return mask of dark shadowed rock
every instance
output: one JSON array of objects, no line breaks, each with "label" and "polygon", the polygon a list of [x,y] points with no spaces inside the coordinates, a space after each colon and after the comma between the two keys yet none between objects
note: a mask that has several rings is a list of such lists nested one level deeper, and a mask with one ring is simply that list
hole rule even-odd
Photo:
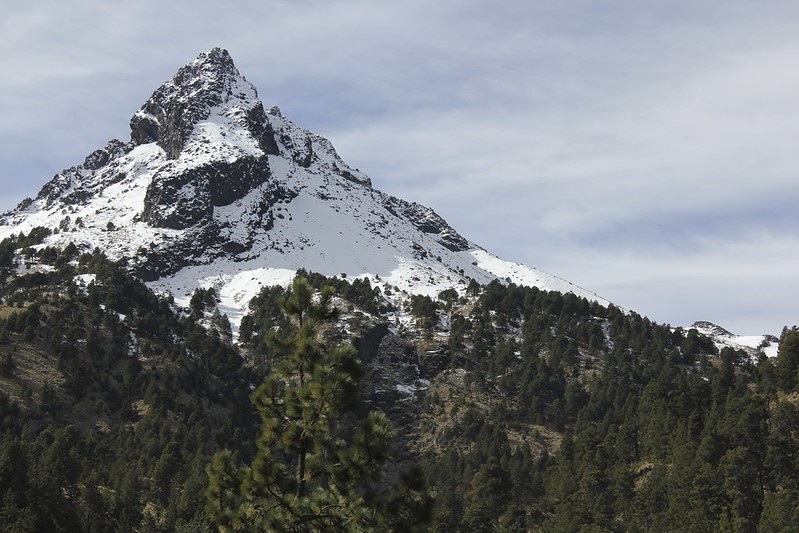
[{"label": "dark shadowed rock", "polygon": [[102,149],[96,150],[84,159],[83,167],[90,170],[97,170],[105,165],[113,158],[118,156],[125,151],[125,144],[117,139],[113,139]]},{"label": "dark shadowed rock", "polygon": [[[96,150],[86,157],[83,164],[66,169],[55,176],[41,188],[35,200],[44,200],[46,206],[50,206],[57,200],[61,200],[68,205],[79,203],[92,196],[93,192],[82,188],[84,170],[95,171],[101,169],[111,161],[129,152],[132,146],[115,139],[108,142],[104,148]],[[122,178],[122,176],[104,176],[103,185],[107,186]]]},{"label": "dark shadowed rock", "polygon": [[242,158],[232,162],[217,161],[176,173],[168,166],[162,172],[155,176],[148,188],[145,197],[142,218],[154,226],[176,229],[182,229],[211,220],[214,206],[225,206],[241,198],[258,186],[266,182],[269,177],[269,170],[266,158]]},{"label": "dark shadowed rock", "polygon": [[354,346],[358,352],[358,356],[361,361],[365,363],[369,363],[377,356],[378,350],[384,337],[389,333],[388,325],[384,323],[379,323],[372,328],[362,333],[359,337],[355,338],[353,342]]},{"label": "dark shadowed rock", "polygon": [[411,203],[392,196],[385,196],[383,204],[391,213],[398,217],[410,220],[416,228],[425,233],[437,235],[437,239],[440,244],[452,251],[463,251],[469,249],[470,245],[468,241],[459,234],[440,216],[431,209],[415,202]]},{"label": "dark shadowed rock", "polygon": [[258,104],[249,111],[247,115],[248,127],[254,137],[259,141],[259,146],[264,153],[268,155],[275,155],[279,154],[279,149],[275,138],[275,134],[268,120],[262,103],[258,101]]},{"label": "dark shadowed rock", "polygon": [[[214,48],[178,70],[173,79],[159,87],[132,118],[130,124],[132,141],[137,144],[156,143],[163,148],[169,158],[176,160],[197,123],[208,118],[212,109],[235,97],[251,97],[250,101],[245,102],[249,107],[247,114],[250,129],[266,154],[277,154],[277,146],[265,116],[262,104],[258,101],[256,90],[240,74],[227,51],[220,48]],[[243,90],[251,94],[247,95],[235,93]]]},{"label": "dark shadowed rock", "polygon": [[170,172],[164,172],[155,176],[147,189],[141,218],[153,226],[174,229],[184,229],[204,221],[209,221],[213,213],[209,183],[205,176],[205,167],[199,167],[176,175]]}]

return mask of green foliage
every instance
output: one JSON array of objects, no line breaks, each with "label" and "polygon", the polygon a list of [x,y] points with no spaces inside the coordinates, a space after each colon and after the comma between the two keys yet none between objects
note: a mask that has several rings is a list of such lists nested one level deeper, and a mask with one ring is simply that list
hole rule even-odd
[{"label": "green foliage", "polygon": [[202,315],[203,312],[215,308],[217,303],[218,297],[215,289],[213,287],[209,288],[197,288],[192,295],[189,306],[192,313],[196,315]]},{"label": "green foliage", "polygon": [[777,363],[777,370],[780,387],[784,390],[794,390],[799,382],[799,329],[795,326],[791,329],[785,329],[782,334],[780,342],[780,346]]},{"label": "green foliage", "polygon": [[419,485],[406,486],[393,493],[386,487],[385,466],[390,460],[394,430],[384,414],[374,410],[356,424],[357,391],[360,369],[351,346],[326,347],[319,330],[325,323],[334,320],[338,313],[330,304],[334,289],[326,286],[317,295],[306,279],[298,277],[287,294],[279,299],[279,305],[293,325],[290,334],[272,338],[275,351],[284,354],[251,398],[263,420],[255,457],[249,466],[238,467],[229,451],[217,454],[209,468],[210,483],[207,492],[207,511],[221,530],[314,530],[357,531],[415,526],[423,523],[426,498]]},{"label": "green foliage", "polygon": [[4,376],[9,377],[13,375],[14,365],[13,357],[11,351],[5,351],[0,357],[0,376]]},{"label": "green foliage", "polygon": [[[794,531],[799,507],[799,329],[784,329],[778,358],[751,360],[748,354],[725,348],[720,352],[697,331],[669,327],[612,307],[604,308],[581,298],[496,282],[483,287],[472,283],[469,300],[446,291],[436,299],[416,297],[407,304],[421,326],[440,330],[404,352],[430,387],[388,409],[394,424],[378,412],[369,412],[359,400],[371,381],[359,381],[361,369],[351,348],[339,345],[331,285],[350,312],[380,316],[390,305],[366,279],[328,279],[313,273],[290,288],[266,287],[253,302],[240,328],[240,350],[230,344],[229,325],[218,311],[214,290],[197,291],[188,317],[129,274],[126,264],[108,261],[99,250],[81,256],[74,246],[61,250],[43,245],[47,232],[37,231],[0,241],[0,288],[3,304],[0,334],[0,433],[0,529],[12,531],[210,531],[213,527],[203,508],[222,526],[306,530],[396,530],[429,528],[444,531]],[[51,264],[52,268],[15,273],[19,260]],[[58,375],[59,380],[32,379],[30,368]],[[95,275],[87,288],[73,283],[75,274]],[[413,459],[420,465],[400,475],[401,465]],[[425,487],[437,498],[431,511]]]},{"label": "green foliage", "polygon": [[329,278],[316,273],[310,273],[303,269],[299,269],[296,274],[297,277],[305,278],[310,286],[318,291],[327,286],[332,287],[338,296],[352,303],[367,312],[375,314],[383,313],[392,310],[393,306],[384,298],[378,287],[372,287],[368,278],[356,278],[351,281],[346,279],[335,277]]},{"label": "green foliage", "polygon": [[41,226],[32,228],[28,235],[21,233],[17,236],[14,243],[14,247],[18,249],[24,249],[39,245],[49,236],[53,233],[51,230]]},{"label": "green foliage", "polygon": [[[74,265],[75,249],[50,254],[65,263],[50,274],[46,284],[13,278],[4,288],[4,301],[16,305],[0,324],[5,378],[24,410],[0,394],[0,529],[12,531],[127,531],[208,530],[210,525],[204,514],[205,466],[220,447],[235,445],[240,453],[251,454],[248,429],[256,418],[247,397],[251,385],[236,348],[174,312],[168,299],[154,295],[143,283],[130,276],[122,264],[109,262],[101,253],[86,254]],[[34,367],[60,373],[61,382],[39,381],[25,370]],[[87,289],[80,289],[71,281],[76,271],[96,276]]]},{"label": "green foliage", "polygon": [[494,530],[492,524],[498,520],[507,505],[511,487],[509,473],[493,460],[481,466],[477,473],[472,477],[469,488],[465,495],[465,507],[461,526],[463,531],[470,532],[490,531]]},{"label": "green foliage", "polygon": [[416,318],[418,326],[422,329],[428,331],[432,330],[438,323],[438,304],[427,295],[412,295],[410,301],[410,313]]},{"label": "green foliage", "polygon": [[[426,418],[422,426],[435,437],[435,445],[424,452],[422,463],[437,499],[434,528],[441,530],[649,531],[790,530],[791,523],[780,514],[794,515],[799,476],[799,414],[791,395],[777,401],[773,384],[779,376],[784,391],[796,391],[792,341],[783,344],[777,364],[762,357],[756,364],[744,353],[726,348],[719,353],[711,341],[694,330],[684,331],[659,325],[633,313],[598,306],[575,297],[494,282],[484,287],[467,315],[453,306],[449,344],[452,367],[463,372],[463,386],[448,389],[448,403],[466,407],[448,409],[438,420]],[[560,449],[548,446],[532,423],[563,437]],[[503,453],[501,443],[512,437],[516,443]],[[504,496],[494,501],[489,494],[493,490]],[[786,330],[782,339],[791,339],[793,330]]]}]

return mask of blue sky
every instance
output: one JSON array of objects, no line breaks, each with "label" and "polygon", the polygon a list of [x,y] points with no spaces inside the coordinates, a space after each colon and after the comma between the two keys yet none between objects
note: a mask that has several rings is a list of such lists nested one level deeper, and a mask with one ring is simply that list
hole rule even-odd
[{"label": "blue sky", "polygon": [[76,164],[111,138],[129,139],[128,120],[154,89],[195,56],[215,46],[227,47],[241,72],[256,86],[265,105],[278,105],[286,117],[331,139],[344,159],[368,174],[380,190],[433,207],[464,235],[498,255],[559,275],[655,320],[681,326],[708,319],[741,334],[774,333],[799,322],[799,150],[799,2],[740,2],[436,1],[350,1],[118,2],[80,1],[14,3],[4,8],[0,46],[0,210],[8,210],[24,197],[33,195],[57,171]]}]

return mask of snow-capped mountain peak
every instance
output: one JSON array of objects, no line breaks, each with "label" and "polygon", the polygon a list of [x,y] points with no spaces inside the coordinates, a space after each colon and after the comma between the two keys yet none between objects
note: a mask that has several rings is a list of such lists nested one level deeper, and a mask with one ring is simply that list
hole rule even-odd
[{"label": "snow-capped mountain peak", "polygon": [[44,244],[65,245],[72,242],[85,252],[98,248],[114,259],[126,258],[135,272],[161,290],[172,292],[178,302],[188,299],[197,286],[215,286],[234,325],[263,285],[286,282],[299,267],[327,275],[370,278],[374,283],[410,293],[434,295],[448,287],[463,290],[471,279],[484,284],[494,279],[576,294],[606,305],[610,303],[562,279],[497,258],[463,237],[429,207],[390,196],[372,187],[370,178],[341,160],[330,141],[291,122],[275,106],[265,110],[254,87],[240,74],[226,50],[215,48],[191,61],[152,94],[131,119],[131,139],[127,142],[114,140],[88,156],[82,164],[63,171],[46,184],[35,199],[23,201],[15,210],[0,217],[0,238],[42,226],[54,231]]},{"label": "snow-capped mountain peak", "polygon": [[[227,51],[219,48],[215,48],[182,67],[172,79],[159,87],[134,115],[131,120],[131,140],[138,145],[156,142],[165,152],[168,158],[177,160],[193,133],[201,143],[220,131],[210,125],[221,123],[235,124],[241,132],[253,137],[237,144],[246,152],[252,154],[253,148],[263,141],[263,132],[258,130],[264,123],[264,111],[255,88],[239,73]],[[232,141],[225,139],[214,139],[230,146]],[[273,145],[267,145],[265,152],[273,151]],[[195,157],[197,153],[188,153],[185,157]]]}]

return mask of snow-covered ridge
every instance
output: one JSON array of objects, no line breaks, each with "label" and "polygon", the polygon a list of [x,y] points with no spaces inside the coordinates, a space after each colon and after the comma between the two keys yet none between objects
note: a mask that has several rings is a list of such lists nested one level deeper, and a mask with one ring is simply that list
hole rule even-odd
[{"label": "snow-covered ridge", "polygon": [[462,292],[472,279],[484,284],[494,279],[574,294],[608,305],[606,300],[565,280],[522,265],[501,260],[461,236],[430,208],[390,196],[372,187],[370,178],[341,160],[330,141],[291,122],[275,107],[265,110],[254,88],[238,71],[226,51],[215,48],[186,65],[156,91],[131,119],[131,139],[126,143],[115,140],[89,155],[83,163],[60,173],[44,186],[36,199],[24,201],[15,210],[0,217],[0,239],[41,225],[54,231],[44,244],[76,244],[83,252],[99,248],[113,259],[127,258],[133,269],[156,289],[171,292],[178,302],[187,301],[196,287],[216,287],[235,330],[251,299],[264,285],[287,283],[299,267],[330,276],[368,277],[373,284],[399,292],[434,295],[450,287]]},{"label": "snow-covered ridge", "polygon": [[705,321],[698,321],[688,328],[684,329],[696,329],[698,333],[705,335],[712,339],[719,350],[728,347],[737,350],[742,350],[750,354],[751,357],[756,358],[761,353],[769,357],[777,357],[779,346],[779,339],[771,335],[737,335],[732,333],[718,325]]},{"label": "snow-covered ridge", "polygon": [[569,281],[559,277],[542,272],[522,264],[505,261],[481,249],[476,249],[469,252],[477,261],[479,267],[501,279],[511,280],[518,285],[537,287],[544,290],[575,294],[590,301],[596,301],[605,307],[612,303],[593,292],[578,286]]}]

